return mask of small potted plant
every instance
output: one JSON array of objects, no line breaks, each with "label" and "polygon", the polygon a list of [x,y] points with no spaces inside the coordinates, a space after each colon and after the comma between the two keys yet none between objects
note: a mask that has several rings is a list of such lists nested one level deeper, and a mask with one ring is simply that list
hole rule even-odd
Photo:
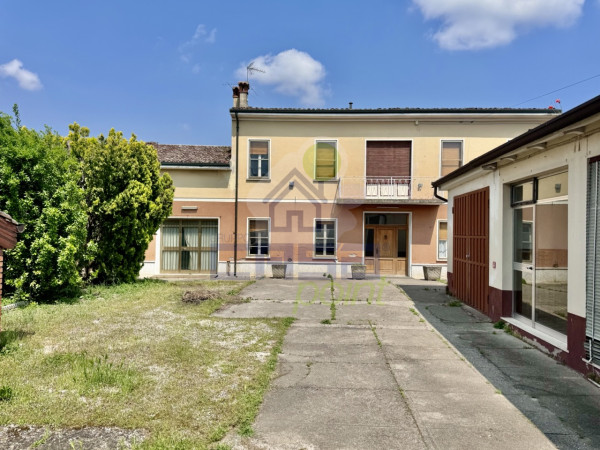
[{"label": "small potted plant", "polygon": [[365,279],[366,273],[366,265],[362,264],[352,264],[351,267],[352,275],[352,279],[363,280]]}]

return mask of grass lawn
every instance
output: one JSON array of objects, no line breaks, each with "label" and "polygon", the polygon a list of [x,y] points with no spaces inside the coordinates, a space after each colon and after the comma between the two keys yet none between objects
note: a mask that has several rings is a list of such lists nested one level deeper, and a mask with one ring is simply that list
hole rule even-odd
[{"label": "grass lawn", "polygon": [[[129,285],[90,288],[78,301],[48,305],[35,305],[3,314],[0,341],[0,424],[45,425],[53,427],[109,426],[148,430],[149,438],[138,445],[142,448],[204,448],[219,440],[234,427],[244,435],[253,432],[250,427],[269,382],[290,319],[222,319],[209,316],[226,303],[241,301],[235,295],[248,284],[239,282],[203,282],[180,284],[155,281],[144,281]],[[204,288],[218,293],[217,298],[197,304],[182,303],[182,292]]]}]

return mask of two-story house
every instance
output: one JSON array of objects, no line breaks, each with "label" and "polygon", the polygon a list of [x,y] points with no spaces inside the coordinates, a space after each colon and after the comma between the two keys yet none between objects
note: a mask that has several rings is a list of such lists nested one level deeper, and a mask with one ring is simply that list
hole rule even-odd
[{"label": "two-story house", "polygon": [[248,106],[248,83],[241,82],[233,90],[233,106],[230,110],[232,128],[231,147],[157,145],[161,165],[174,179],[176,189],[172,217],[162,226],[148,251],[142,276],[203,273],[254,276],[271,276],[272,264],[287,264],[287,277],[318,276],[328,272],[336,277],[349,277],[351,264],[364,264],[370,274],[423,277],[423,266],[446,265],[447,211],[443,192],[434,192],[432,181],[451,172],[477,156],[546,121],[558,112],[545,109],[427,108],[355,109],[351,107],[338,109],[259,108]]}]

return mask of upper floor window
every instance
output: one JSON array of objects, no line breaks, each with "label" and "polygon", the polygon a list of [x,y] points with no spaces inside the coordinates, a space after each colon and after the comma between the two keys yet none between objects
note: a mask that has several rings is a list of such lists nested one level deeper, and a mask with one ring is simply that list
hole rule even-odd
[{"label": "upper floor window", "polygon": [[337,176],[337,141],[316,141],[315,170],[315,180],[326,180],[335,179]]},{"label": "upper floor window", "polygon": [[249,143],[249,178],[269,178],[269,159],[270,155],[269,140],[251,140]]},{"label": "upper floor window", "polygon": [[269,230],[270,226],[268,217],[264,219],[250,218],[248,220],[248,256],[269,256]]},{"label": "upper floor window", "polygon": [[336,252],[336,221],[332,219],[315,219],[315,256],[319,257],[328,256],[335,256]]},{"label": "upper floor window", "polygon": [[444,176],[461,167],[463,162],[463,141],[441,141],[441,176]]}]

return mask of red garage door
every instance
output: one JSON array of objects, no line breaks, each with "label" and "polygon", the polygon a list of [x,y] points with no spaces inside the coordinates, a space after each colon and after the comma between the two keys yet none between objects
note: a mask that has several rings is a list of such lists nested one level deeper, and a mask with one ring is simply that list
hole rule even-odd
[{"label": "red garage door", "polygon": [[487,314],[488,310],[488,298],[489,276],[488,260],[489,250],[489,188],[484,188],[454,198],[453,213],[453,280],[451,288],[451,293],[465,303]]}]

